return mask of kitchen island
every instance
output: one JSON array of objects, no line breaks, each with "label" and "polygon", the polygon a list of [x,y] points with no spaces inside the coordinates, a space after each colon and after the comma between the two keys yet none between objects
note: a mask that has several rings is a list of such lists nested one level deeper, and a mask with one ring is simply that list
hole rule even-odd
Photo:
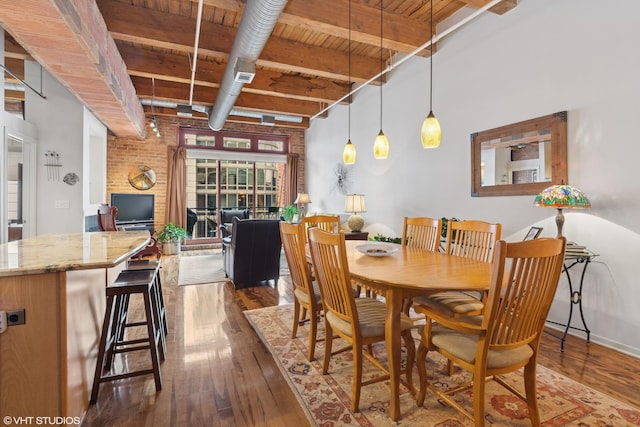
[{"label": "kitchen island", "polygon": [[24,310],[24,324],[8,326],[5,332],[0,334],[0,415],[14,419],[30,417],[35,424],[39,416],[43,424],[64,420],[64,424],[79,424],[88,406],[105,307],[105,288],[124,267],[128,258],[150,242],[149,231],[128,232],[101,232],[36,236],[0,245],[0,311]]}]

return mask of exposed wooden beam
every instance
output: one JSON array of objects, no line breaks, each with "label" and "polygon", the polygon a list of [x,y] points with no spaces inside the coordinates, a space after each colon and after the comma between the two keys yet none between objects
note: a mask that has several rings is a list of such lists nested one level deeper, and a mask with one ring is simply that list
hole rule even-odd
[{"label": "exposed wooden beam", "polygon": [[6,30],[44,67],[73,93],[116,135],[125,137],[144,138],[144,113],[117,49],[103,22],[95,3],[84,0],[3,0],[0,9],[0,21]]},{"label": "exposed wooden beam", "polygon": [[[283,98],[242,92],[235,103],[236,108],[245,109],[275,114],[279,113],[310,117],[322,109],[324,104],[317,102],[304,101],[288,98]],[[155,81],[155,99],[179,103],[184,103],[188,99],[189,85],[180,83],[164,81]],[[199,86],[194,86],[193,101],[194,105],[212,105],[217,95],[217,89]],[[137,91],[141,98],[151,99],[153,94],[152,85],[149,79],[137,77],[131,77]]]},{"label": "exposed wooden beam", "polygon": [[[296,74],[287,74],[260,68],[251,84],[247,84],[242,88],[246,92],[328,103],[345,95],[348,91],[348,83],[340,84],[325,78],[317,78]],[[185,55],[135,47],[124,43],[118,43],[119,50],[127,66],[130,75],[170,81],[190,84],[191,72],[189,65],[189,57]],[[200,59],[196,70],[195,85],[218,88],[227,64]]]},{"label": "exposed wooden beam", "polygon": [[[111,35],[115,39],[189,53],[193,52],[193,36],[196,24],[195,19],[125,4],[114,0],[98,0],[99,6]],[[348,54],[333,49],[318,47],[288,40],[270,37],[256,65],[345,81],[349,81],[348,64]],[[237,30],[233,28],[202,21],[199,50],[199,55],[226,62]],[[379,71],[379,60],[356,54],[351,54],[351,81],[356,82],[364,82]]]},{"label": "exposed wooden beam", "polygon": [[[24,60],[10,57],[6,57],[4,61],[4,65],[12,74],[20,79],[24,80],[25,76],[24,75]],[[5,81],[18,82],[15,78],[8,73],[5,72]]]},{"label": "exposed wooden beam", "polygon": [[[496,14],[501,15],[516,7],[517,5],[517,0],[504,0],[492,7],[488,10]],[[493,0],[459,0],[467,4],[471,7],[480,8],[486,5]]]}]

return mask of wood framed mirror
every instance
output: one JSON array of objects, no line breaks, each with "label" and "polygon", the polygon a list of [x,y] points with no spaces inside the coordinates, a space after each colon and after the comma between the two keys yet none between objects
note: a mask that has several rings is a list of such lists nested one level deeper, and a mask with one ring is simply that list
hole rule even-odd
[{"label": "wood framed mirror", "polygon": [[552,184],[568,183],[567,162],[567,111],[552,114],[472,134],[471,139],[471,162],[472,188],[471,193],[472,197],[490,196],[535,195]]}]

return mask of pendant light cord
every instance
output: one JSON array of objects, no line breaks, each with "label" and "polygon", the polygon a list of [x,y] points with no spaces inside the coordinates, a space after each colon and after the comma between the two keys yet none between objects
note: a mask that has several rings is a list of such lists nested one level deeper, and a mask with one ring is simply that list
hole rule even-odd
[{"label": "pendant light cord", "polygon": [[[349,87],[349,91],[351,91],[351,85],[352,87],[351,80],[351,0],[349,0],[348,9],[349,13],[348,24],[348,65]],[[348,141],[351,141],[350,137],[351,135],[351,100],[352,102],[351,96],[349,96],[348,103]]]},{"label": "pendant light cord", "polygon": [[432,83],[433,79],[433,33],[434,35],[433,28],[433,0],[431,0],[430,11],[430,38],[431,42],[430,43],[430,113],[432,110],[432,101],[433,87]]},{"label": "pendant light cord", "polygon": [[380,3],[380,130],[382,130],[382,122],[383,114],[382,110],[383,106],[382,96],[383,96],[382,90],[383,82],[383,1],[381,0]]}]

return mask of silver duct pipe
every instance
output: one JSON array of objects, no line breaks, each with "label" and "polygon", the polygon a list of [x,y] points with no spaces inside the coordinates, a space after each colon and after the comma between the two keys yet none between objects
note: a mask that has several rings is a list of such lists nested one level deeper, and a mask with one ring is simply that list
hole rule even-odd
[{"label": "silver duct pipe", "polygon": [[246,4],[233,44],[215,103],[209,115],[209,127],[214,130],[221,130],[237,98],[241,92],[244,82],[242,78],[236,80],[236,69],[243,68],[237,71],[239,75],[249,67],[254,67],[257,60],[288,0],[248,0]]},{"label": "silver duct pipe", "polygon": [[[301,116],[281,114],[262,113],[256,111],[236,109],[231,109],[229,114],[244,117],[263,119],[264,116],[272,116],[276,121],[294,123],[302,123],[303,120]],[[160,100],[153,100],[144,98],[139,100],[143,105],[174,109],[179,105],[175,102]],[[209,113],[209,107],[203,105],[195,104],[190,106],[195,111],[207,114]]]}]

